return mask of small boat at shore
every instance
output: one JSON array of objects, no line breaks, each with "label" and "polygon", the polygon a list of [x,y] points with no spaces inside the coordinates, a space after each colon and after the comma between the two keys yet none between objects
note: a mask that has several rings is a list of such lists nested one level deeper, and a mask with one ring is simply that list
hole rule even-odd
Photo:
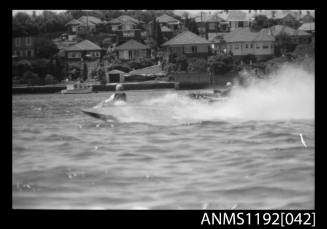
[{"label": "small boat at shore", "polygon": [[81,94],[92,93],[92,85],[77,83],[73,84],[70,84],[66,85],[66,89],[62,90],[61,89],[61,94]]}]

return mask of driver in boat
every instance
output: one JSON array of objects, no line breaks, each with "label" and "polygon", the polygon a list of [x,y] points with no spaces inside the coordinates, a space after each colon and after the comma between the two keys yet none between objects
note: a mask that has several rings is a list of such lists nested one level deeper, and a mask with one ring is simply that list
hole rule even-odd
[{"label": "driver in boat", "polygon": [[126,93],[124,92],[120,92],[124,89],[122,84],[117,84],[115,90],[118,91],[113,94],[107,99],[101,102],[93,108],[100,108],[104,106],[105,104],[109,103],[113,103],[119,101],[127,102],[126,101]]},{"label": "driver in boat", "polygon": [[227,82],[226,84],[226,88],[222,90],[216,89],[214,90],[214,94],[220,94],[221,96],[225,96],[229,95],[229,94],[231,91],[233,87],[232,83],[231,82]]}]

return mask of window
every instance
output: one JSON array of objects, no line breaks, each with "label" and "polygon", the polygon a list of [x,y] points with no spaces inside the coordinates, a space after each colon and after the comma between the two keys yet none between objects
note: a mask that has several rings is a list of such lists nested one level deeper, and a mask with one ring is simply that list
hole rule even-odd
[{"label": "window", "polygon": [[29,49],[27,52],[27,56],[30,57],[31,57],[31,51]]},{"label": "window", "polygon": [[245,48],[248,48],[248,44],[247,45],[246,43]]},{"label": "window", "polygon": [[20,45],[20,38],[16,38],[15,41],[16,47],[19,47]]},{"label": "window", "polygon": [[197,53],[197,47],[196,46],[192,46],[192,53]]},{"label": "window", "polygon": [[260,47],[258,43],[256,46],[256,49],[260,49]]},{"label": "window", "polygon": [[251,44],[250,47],[253,48],[253,44]]},{"label": "window", "polygon": [[234,49],[239,49],[239,46],[238,45],[234,45]]},{"label": "window", "polygon": [[20,57],[23,57],[24,55],[24,54],[23,50],[20,50]]},{"label": "window", "polygon": [[76,56],[76,55],[73,51],[71,54],[71,58],[75,58]]},{"label": "window", "polygon": [[192,47],[190,46],[184,46],[184,53],[192,53]]},{"label": "window", "polygon": [[268,49],[269,48],[268,44],[265,44],[261,47],[264,49]]},{"label": "window", "polygon": [[273,44],[271,44],[271,49],[273,49]]},{"label": "window", "polygon": [[30,46],[31,44],[31,37],[27,37],[26,36],[25,41],[26,46]]},{"label": "window", "polygon": [[216,28],[216,27],[215,23],[209,23],[209,30],[215,30]]},{"label": "window", "polygon": [[232,45],[230,45],[230,49],[232,49]]},{"label": "window", "polygon": [[238,27],[244,27],[244,23],[241,21],[239,22],[238,23]]}]

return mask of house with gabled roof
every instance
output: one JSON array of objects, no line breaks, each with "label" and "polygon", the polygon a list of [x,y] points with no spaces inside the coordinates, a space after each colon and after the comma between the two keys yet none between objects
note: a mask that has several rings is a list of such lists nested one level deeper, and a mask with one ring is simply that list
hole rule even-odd
[{"label": "house with gabled roof", "polygon": [[181,56],[185,55],[187,57],[207,57],[211,54],[210,45],[211,43],[206,39],[189,31],[186,30],[169,40],[162,44],[162,45],[166,50],[166,57],[172,55]]},{"label": "house with gabled roof", "polygon": [[273,18],[277,24],[283,25],[287,24],[296,23],[297,21],[297,16],[294,12],[287,10],[285,11],[277,11]]},{"label": "house with gabled roof", "polygon": [[309,33],[314,34],[315,32],[315,23],[313,22],[309,23],[304,23],[297,29],[300,31],[308,32]]},{"label": "house with gabled roof", "polygon": [[235,56],[242,57],[250,54],[254,55],[258,59],[262,59],[268,57],[274,56],[274,46],[275,38],[264,31],[253,32],[248,28],[238,28],[231,32],[224,35],[226,53],[230,53]]},{"label": "house with gabled roof", "polygon": [[279,42],[278,39],[279,35],[284,34],[289,35],[293,42],[294,42],[298,44],[306,44],[311,42],[311,34],[308,33],[304,31],[294,29],[288,26],[282,25],[276,25],[269,28],[263,29],[263,31],[268,32],[266,33],[275,37],[277,43]]},{"label": "house with gabled roof", "polygon": [[228,15],[226,19],[229,23],[230,30],[232,31],[238,28],[245,28],[250,27],[250,16],[245,12],[238,10],[230,10]]},{"label": "house with gabled roof", "polygon": [[181,24],[181,22],[173,17],[166,14],[164,14],[156,18],[156,21],[160,24],[161,28],[164,26],[165,26],[170,29],[170,30],[175,31],[180,28]]},{"label": "house with gabled roof", "polygon": [[139,42],[133,39],[131,39],[126,42],[116,47],[115,50],[117,52],[118,56],[119,59],[126,60],[131,60],[141,58],[149,58],[150,56],[150,47]]},{"label": "house with gabled roof", "polygon": [[136,25],[141,24],[139,23],[143,23],[142,22],[128,15],[122,15],[109,21],[108,23],[111,25],[112,31],[125,30],[130,30],[135,29]]},{"label": "house with gabled roof", "polygon": [[217,13],[215,14],[205,14],[201,13],[200,16],[196,16],[195,19],[200,36],[205,37],[207,40],[210,37],[214,36],[213,34],[224,32],[228,32],[229,30],[229,23]]},{"label": "house with gabled roof", "polygon": [[82,41],[77,43],[64,48],[63,47],[63,51],[65,54],[66,60],[68,65],[80,65],[83,70],[86,66],[87,72],[87,76],[90,77],[92,71],[99,65],[101,56],[102,49],[96,44],[88,40],[84,40]]},{"label": "house with gabled roof", "polygon": [[66,23],[65,27],[66,26],[68,30],[68,34],[71,34],[76,35],[81,33],[90,32],[95,32],[96,30],[96,25],[104,23],[102,20],[96,17],[92,16],[82,16],[78,19],[73,19],[67,23]]}]

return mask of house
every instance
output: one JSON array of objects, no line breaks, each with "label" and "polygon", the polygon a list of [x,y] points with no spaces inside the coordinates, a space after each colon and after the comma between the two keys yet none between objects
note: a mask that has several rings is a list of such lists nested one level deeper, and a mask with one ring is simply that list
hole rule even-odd
[{"label": "house", "polygon": [[161,45],[166,48],[166,58],[167,58],[173,54],[177,56],[181,56],[184,55],[187,57],[203,57],[207,58],[210,54],[211,53],[210,46],[210,42],[204,38],[189,31],[184,31],[173,38],[165,42],[165,43]]},{"label": "house", "polygon": [[212,37],[216,35],[217,35],[217,33],[225,32],[229,32],[229,23],[224,19],[217,14],[210,15],[201,13],[201,15],[196,17],[195,18],[195,19],[200,36],[204,37],[207,39],[211,39],[208,37]]},{"label": "house", "polygon": [[122,15],[109,21],[108,23],[111,25],[112,31],[127,30],[131,30],[136,29],[136,26],[141,23],[140,21],[130,16],[126,15]]},{"label": "house", "polygon": [[98,66],[100,62],[101,54],[102,49],[99,46],[92,42],[88,40],[84,40],[80,42],[65,48],[63,50],[65,54],[66,60],[68,65],[71,65],[76,64],[81,66],[81,70],[84,66],[84,62],[86,64],[87,68],[87,73],[88,77],[89,77],[92,71]]},{"label": "house", "polygon": [[181,25],[181,22],[178,20],[166,14],[164,14],[156,18],[156,21],[160,24],[161,28],[164,26],[165,26],[170,29],[170,30],[175,31],[179,29]]},{"label": "house", "polygon": [[31,36],[28,36],[24,37],[17,37],[13,38],[12,43],[12,53],[13,57],[26,58],[31,58],[35,57],[36,49],[35,44],[35,40],[36,38]]},{"label": "house", "polygon": [[96,17],[92,16],[82,16],[78,19],[73,19],[66,24],[65,26],[67,27],[68,33],[68,34],[72,35],[76,35],[89,32],[96,32],[96,25],[104,23],[102,20]]},{"label": "house", "polygon": [[238,28],[246,28],[250,26],[250,18],[247,13],[239,10],[230,10],[226,20],[229,22],[230,31],[232,31]]},{"label": "house", "polygon": [[277,44],[279,42],[278,38],[280,34],[285,34],[291,37],[292,41],[297,44],[305,44],[310,43],[311,39],[311,34],[308,33],[304,31],[294,29],[290,27],[283,25],[276,25],[269,28],[265,29],[262,30],[265,31],[270,35],[274,36],[276,40]]},{"label": "house", "polygon": [[258,59],[263,59],[274,55],[274,46],[275,38],[264,31],[256,32],[251,32],[249,28],[238,28],[232,32],[225,34],[224,39],[226,43],[224,45],[224,49],[226,49],[226,53],[230,53],[236,57],[242,57],[250,54],[254,55]]},{"label": "house", "polygon": [[141,58],[149,58],[150,54],[150,48],[147,46],[133,39],[131,39],[126,42],[116,47],[115,50],[118,54],[118,58],[124,60],[129,60]]},{"label": "house", "polygon": [[315,32],[315,23],[313,22],[309,23],[304,23],[297,29],[300,31],[308,32],[309,33],[314,34]]},{"label": "house", "polygon": [[297,21],[297,17],[295,13],[291,11],[277,11],[274,17],[273,18],[277,24],[282,25],[291,24],[295,24]]},{"label": "house", "polygon": [[138,40],[141,38],[141,31],[140,27],[143,23],[140,21],[134,18],[127,15],[122,15],[109,21],[108,23],[111,27],[111,29],[114,33],[118,35],[119,40],[123,41],[123,42],[127,41],[132,38]]}]

